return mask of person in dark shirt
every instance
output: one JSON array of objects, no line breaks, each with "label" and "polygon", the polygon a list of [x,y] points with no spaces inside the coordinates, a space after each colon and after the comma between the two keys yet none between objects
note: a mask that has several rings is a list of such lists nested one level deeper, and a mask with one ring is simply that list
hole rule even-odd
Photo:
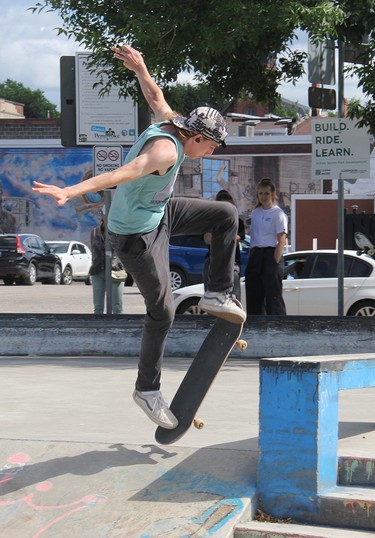
[{"label": "person in dark shirt", "polygon": [[[234,283],[232,291],[233,295],[239,300],[241,300],[240,275],[241,269],[241,262],[240,241],[245,238],[245,226],[243,220],[239,218],[238,222],[237,243],[235,252],[234,271]],[[211,235],[208,231],[203,237],[204,241],[208,246],[208,252],[205,261],[203,271],[203,278],[205,290],[207,289],[209,267],[210,261],[210,251]],[[218,192],[215,199],[217,201],[224,201],[235,205],[233,198],[227,190],[223,189]]]},{"label": "person in dark shirt", "polygon": [[[90,270],[91,281],[93,292],[94,314],[104,314],[104,307],[106,291],[106,265],[105,242],[105,215],[102,214],[101,222],[98,227],[93,229],[91,233],[92,264]],[[112,314],[122,314],[123,310],[123,302],[124,284],[126,277],[126,272],[116,254],[112,251],[112,272],[116,270],[118,275],[120,270],[122,270],[123,278],[112,278],[111,283],[112,297]]]}]

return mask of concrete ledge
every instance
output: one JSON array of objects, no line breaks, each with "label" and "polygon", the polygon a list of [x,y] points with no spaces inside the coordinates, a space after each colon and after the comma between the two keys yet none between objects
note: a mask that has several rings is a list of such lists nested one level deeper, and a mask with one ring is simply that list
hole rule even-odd
[{"label": "concrete ledge", "polygon": [[337,485],[337,468],[339,405],[339,392],[346,389],[375,387],[375,354],[342,354],[335,356],[288,357],[261,359],[260,364],[259,443],[258,478],[257,484],[260,507],[266,513],[278,518],[290,517],[299,522],[331,525],[375,530],[375,492],[367,488],[348,488]]},{"label": "concrete ledge", "polygon": [[298,524],[250,521],[238,525],[234,530],[234,538],[374,538],[373,532],[358,531],[348,528],[348,529]]},{"label": "concrete ledge", "polygon": [[[138,356],[144,315],[120,315],[102,316],[87,314],[0,314],[0,355],[45,356],[61,355],[70,356]],[[233,350],[232,356],[246,358],[278,357],[320,355],[338,355],[344,353],[372,353],[375,336],[375,324],[372,318],[347,317],[343,318],[323,316],[315,317],[301,317],[297,316],[279,317],[254,316],[250,318],[244,326],[243,337],[249,343],[246,351]],[[177,316],[168,338],[165,355],[191,357],[195,355],[213,323],[215,319],[208,316]]]},{"label": "concrete ledge", "polygon": [[319,515],[314,521],[320,524],[333,525],[375,531],[375,493],[373,489],[369,488],[347,487],[338,486],[319,496]]}]

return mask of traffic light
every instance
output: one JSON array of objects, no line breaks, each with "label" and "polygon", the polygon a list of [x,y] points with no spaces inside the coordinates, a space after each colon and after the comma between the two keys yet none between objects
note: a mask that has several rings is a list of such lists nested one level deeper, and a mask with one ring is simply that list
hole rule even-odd
[{"label": "traffic light", "polygon": [[308,87],[308,103],[311,108],[319,109],[336,110],[337,106],[336,101],[336,91],[333,89],[329,89],[317,87]]}]

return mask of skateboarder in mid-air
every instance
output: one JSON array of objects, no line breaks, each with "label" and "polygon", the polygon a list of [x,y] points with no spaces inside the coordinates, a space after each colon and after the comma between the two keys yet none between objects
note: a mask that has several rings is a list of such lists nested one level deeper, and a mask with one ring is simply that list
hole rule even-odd
[{"label": "skateboarder in mid-air", "polygon": [[202,310],[235,323],[242,324],[246,315],[230,294],[233,287],[233,269],[238,223],[237,209],[231,204],[197,199],[172,197],[173,186],[180,166],[186,155],[192,158],[209,157],[219,145],[225,147],[226,127],[223,117],[214,109],[207,107],[196,108],[185,118],[174,113],[165,100],[163,93],[150,76],[141,54],[132,47],[126,45],[112,48],[114,57],[122,61],[124,66],[135,73],[143,93],[158,123],[152,125],[143,132],[128,153],[125,164],[112,172],[107,172],[71,186],[63,188],[35,182],[34,191],[52,196],[60,207],[76,196],[117,186],[108,217],[108,229],[112,246],[126,269],[133,277],[145,301],[147,312],[145,317],[136,384],[133,398],[153,422],[167,429],[177,428],[178,422],[160,392],[161,368],[167,335],[174,318],[174,306],[169,273],[169,239],[170,235],[195,234],[203,235],[206,231],[212,233],[210,268],[208,278],[208,289],[199,303]]}]

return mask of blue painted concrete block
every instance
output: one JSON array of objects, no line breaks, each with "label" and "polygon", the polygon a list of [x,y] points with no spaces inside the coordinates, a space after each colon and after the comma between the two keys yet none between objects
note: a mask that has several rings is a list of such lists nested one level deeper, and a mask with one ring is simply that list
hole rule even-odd
[{"label": "blue painted concrete block", "polygon": [[338,461],[337,453],[338,441],[338,408],[339,390],[375,386],[375,355],[362,355],[336,357],[327,356],[298,358],[262,359],[260,363],[259,446],[260,451],[258,469],[258,488],[260,503],[263,510],[277,517],[293,517],[297,519],[313,519],[320,509],[319,498],[323,493],[336,486]]}]

